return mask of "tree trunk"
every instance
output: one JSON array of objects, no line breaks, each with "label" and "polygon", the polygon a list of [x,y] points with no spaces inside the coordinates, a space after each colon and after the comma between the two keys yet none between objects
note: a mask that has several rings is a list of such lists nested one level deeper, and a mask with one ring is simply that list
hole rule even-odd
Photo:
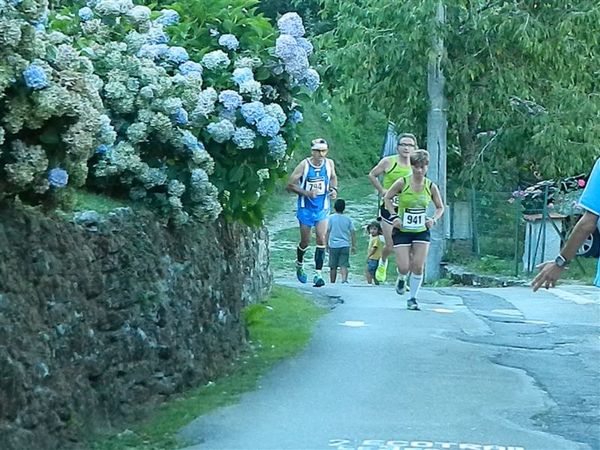
[{"label": "tree trunk", "polygon": [[[443,203],[446,197],[446,142],[447,135],[446,102],[444,94],[444,87],[445,81],[441,65],[444,48],[443,39],[434,36],[428,67],[428,92],[430,103],[430,108],[427,120],[427,147],[430,154],[430,162],[428,176],[438,185]],[[431,243],[427,260],[425,277],[427,281],[434,281],[440,278],[441,272],[440,266],[445,250],[445,227],[446,221],[443,216],[436,226],[431,229]],[[438,25],[444,24],[445,19],[444,3],[440,0],[437,8],[436,21]]]}]

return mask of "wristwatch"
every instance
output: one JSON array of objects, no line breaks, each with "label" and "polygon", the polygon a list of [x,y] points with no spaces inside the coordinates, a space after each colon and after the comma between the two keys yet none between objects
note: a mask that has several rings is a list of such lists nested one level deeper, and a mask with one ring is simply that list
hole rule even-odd
[{"label": "wristwatch", "polygon": [[565,268],[569,265],[569,261],[559,254],[555,259],[554,261],[557,266],[561,268]]}]

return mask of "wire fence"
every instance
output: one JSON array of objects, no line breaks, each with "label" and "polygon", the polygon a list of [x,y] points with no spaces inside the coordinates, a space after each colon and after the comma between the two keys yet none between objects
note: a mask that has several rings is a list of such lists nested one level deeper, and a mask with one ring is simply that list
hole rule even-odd
[{"label": "wire fence", "polygon": [[[537,193],[539,198],[533,203],[529,197],[520,196],[519,192],[493,192],[470,189],[457,196],[449,188],[447,219],[447,259],[451,262],[461,263],[470,262],[500,274],[516,276],[529,275],[534,272],[539,263],[555,257],[581,214],[576,205],[575,196],[564,197],[554,203],[549,188],[543,186]],[[600,243],[596,242],[592,248],[581,248],[580,253],[589,253],[582,256],[596,256]],[[585,272],[579,261],[578,266]]]}]

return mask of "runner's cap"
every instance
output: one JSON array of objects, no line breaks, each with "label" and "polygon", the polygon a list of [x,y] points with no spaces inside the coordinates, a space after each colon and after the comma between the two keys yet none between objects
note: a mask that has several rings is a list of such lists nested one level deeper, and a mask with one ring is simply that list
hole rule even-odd
[{"label": "runner's cap", "polygon": [[322,138],[317,138],[312,141],[311,150],[326,150],[328,149],[328,145],[326,140]]}]

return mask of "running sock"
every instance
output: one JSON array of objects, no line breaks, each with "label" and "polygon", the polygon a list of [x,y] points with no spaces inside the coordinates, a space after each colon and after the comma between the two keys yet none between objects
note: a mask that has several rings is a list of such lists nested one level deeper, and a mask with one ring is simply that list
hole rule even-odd
[{"label": "running sock", "polygon": [[325,254],[325,246],[317,246],[315,252],[315,266],[316,270],[320,272],[323,266]]},{"label": "running sock", "polygon": [[299,245],[297,248],[297,261],[299,264],[300,266],[303,262],[304,255],[306,252],[308,247],[305,247],[303,250]]},{"label": "running sock", "polygon": [[423,275],[417,275],[413,273],[412,273],[410,277],[410,297],[413,298],[417,298],[417,295],[422,283],[423,277]]}]

